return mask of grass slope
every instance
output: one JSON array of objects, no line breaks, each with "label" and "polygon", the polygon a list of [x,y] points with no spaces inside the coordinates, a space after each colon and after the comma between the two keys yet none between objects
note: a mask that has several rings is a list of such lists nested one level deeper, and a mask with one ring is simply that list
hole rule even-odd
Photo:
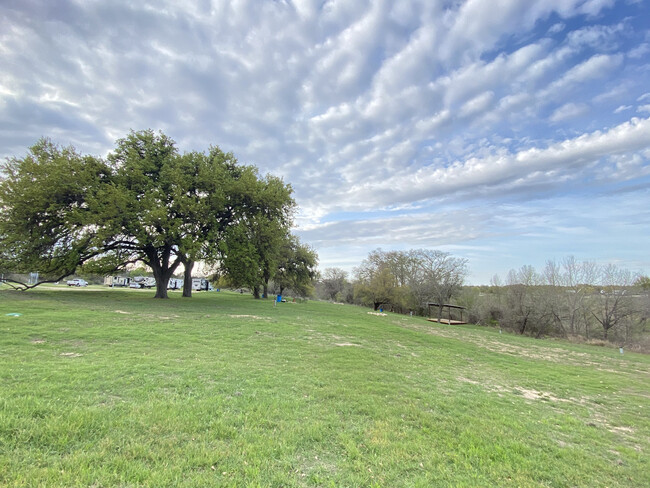
[{"label": "grass slope", "polygon": [[233,486],[242,487],[291,486],[514,486],[650,486],[650,381],[650,357],[608,349],[529,339],[471,326],[444,326],[400,315],[374,316],[366,309],[318,302],[278,304],[231,293],[202,293],[189,300],[174,293],[168,301],[153,301],[150,291],[91,289],[32,290],[26,293],[0,291],[0,486]]}]

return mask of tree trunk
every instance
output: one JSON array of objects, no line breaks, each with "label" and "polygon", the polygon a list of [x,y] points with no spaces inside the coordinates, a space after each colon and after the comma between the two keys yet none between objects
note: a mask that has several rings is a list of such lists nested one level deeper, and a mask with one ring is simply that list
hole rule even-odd
[{"label": "tree trunk", "polygon": [[167,287],[170,279],[173,273],[173,269],[165,269],[157,264],[153,263],[149,265],[152,269],[156,283],[156,293],[154,298],[168,298]]},{"label": "tree trunk", "polygon": [[260,286],[256,285],[252,287],[253,295],[255,299],[260,299],[260,296],[259,287]]},{"label": "tree trunk", "polygon": [[263,298],[268,298],[268,282],[264,282],[263,287]]},{"label": "tree trunk", "polygon": [[525,316],[523,320],[520,325],[519,330],[520,335],[522,335],[525,333],[526,325],[527,327],[528,316]]},{"label": "tree trunk", "polygon": [[[554,320],[556,324],[558,329],[562,332],[564,338],[567,338],[568,336],[566,329],[563,324],[561,319],[557,313],[554,313]],[[571,322],[571,328],[573,328],[573,319]]]},{"label": "tree trunk", "polygon": [[185,271],[184,269],[184,275],[183,290],[182,297],[192,297],[192,273],[193,267],[195,263],[191,259],[184,262]]},{"label": "tree trunk", "polygon": [[168,298],[167,289],[167,284],[168,280],[162,280],[156,279],[156,293],[154,297],[155,298],[164,298],[164,299]]},{"label": "tree trunk", "polygon": [[156,284],[156,293],[154,298],[168,299],[167,289],[169,281],[180,262],[177,258],[170,266],[169,262],[170,260],[171,248],[167,248],[163,251],[162,256],[158,256],[158,250],[154,248],[150,248],[145,251],[148,259],[145,263],[152,269]]}]

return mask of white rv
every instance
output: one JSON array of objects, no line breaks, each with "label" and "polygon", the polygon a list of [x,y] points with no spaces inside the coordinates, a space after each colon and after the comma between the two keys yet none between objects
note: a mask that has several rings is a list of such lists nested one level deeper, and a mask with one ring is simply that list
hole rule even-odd
[{"label": "white rv", "polygon": [[171,278],[168,283],[168,284],[167,288],[173,290],[178,290],[183,288],[183,279]]},{"label": "white rv", "polygon": [[149,277],[138,276],[131,279],[130,287],[135,288],[151,288],[156,285],[155,278]]},{"label": "white rv", "polygon": [[207,279],[201,278],[193,278],[192,281],[192,290],[195,291],[212,291],[213,289],[212,285],[211,285]]},{"label": "white rv", "polygon": [[104,285],[115,287],[128,287],[130,282],[130,278],[121,276],[106,276],[104,279]]}]

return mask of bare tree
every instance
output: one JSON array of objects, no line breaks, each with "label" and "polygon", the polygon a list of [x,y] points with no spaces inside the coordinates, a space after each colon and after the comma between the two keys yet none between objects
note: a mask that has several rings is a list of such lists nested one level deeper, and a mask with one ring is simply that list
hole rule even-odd
[{"label": "bare tree", "polygon": [[468,273],[467,260],[463,258],[457,258],[448,253],[437,250],[422,250],[413,251],[412,255],[417,263],[414,274],[411,278],[411,287],[422,306],[425,301],[432,300],[438,304],[437,319],[441,321],[443,307],[455,294],[459,292]]},{"label": "bare tree", "polygon": [[600,293],[594,297],[593,306],[591,313],[597,322],[602,326],[604,339],[608,340],[609,330],[627,321],[634,313],[633,301],[629,295],[630,287],[634,284],[635,278],[629,270],[619,268],[615,265],[611,264],[601,269],[600,274]]},{"label": "bare tree", "polygon": [[646,276],[640,276],[636,281],[634,285],[640,289],[642,301],[641,306],[641,322],[645,324],[650,316],[650,277]]},{"label": "bare tree", "polygon": [[587,284],[595,282],[598,269],[595,263],[586,261],[582,262],[577,261],[573,255],[565,258],[559,263],[551,260],[547,261],[542,274],[549,297],[547,303],[553,316],[555,327],[564,335],[574,335],[578,333],[584,316],[584,310],[586,299],[592,291],[592,287]]},{"label": "bare tree", "polygon": [[325,268],[321,282],[322,288],[326,298],[335,301],[338,295],[344,292],[347,282],[348,273],[344,270],[340,268]]},{"label": "bare tree", "polygon": [[517,271],[511,269],[508,274],[506,280],[507,289],[506,298],[506,323],[520,334],[525,334],[530,326],[534,325],[537,308],[536,298],[534,292],[534,287],[541,284],[541,277],[532,266],[523,266]]}]

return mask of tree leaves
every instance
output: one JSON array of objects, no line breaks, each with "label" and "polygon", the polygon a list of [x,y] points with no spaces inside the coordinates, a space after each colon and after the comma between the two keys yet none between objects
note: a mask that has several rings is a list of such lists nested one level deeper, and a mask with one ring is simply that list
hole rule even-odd
[{"label": "tree leaves", "polygon": [[[157,284],[157,297],[166,297],[168,280],[180,264],[202,260],[213,264],[225,260],[232,262],[235,256],[246,265],[247,276],[258,270],[257,283],[268,283],[278,262],[280,246],[288,234],[295,208],[291,187],[272,175],[260,177],[256,167],[239,164],[233,155],[212,145],[208,153],[192,152],[180,155],[173,140],[164,134],[145,130],[131,133],[117,141],[115,150],[104,159],[79,154],[71,147],[61,148],[45,138],[38,141],[24,158],[13,158],[2,166],[3,177],[0,183],[0,269],[20,272],[39,271],[45,278],[60,279],[75,272],[82,265],[97,272],[108,272],[132,263],[141,262],[152,268]],[[232,239],[226,255],[219,243],[227,238]],[[231,264],[232,271],[240,266]]]}]

